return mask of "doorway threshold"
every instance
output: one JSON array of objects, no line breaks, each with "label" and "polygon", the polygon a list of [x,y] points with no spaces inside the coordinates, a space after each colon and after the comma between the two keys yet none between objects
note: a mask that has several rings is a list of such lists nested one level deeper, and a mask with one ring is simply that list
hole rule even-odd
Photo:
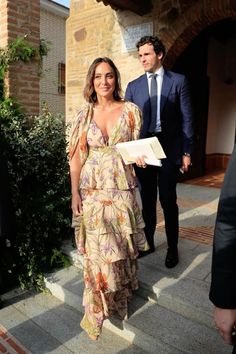
[{"label": "doorway threshold", "polygon": [[215,170],[207,173],[203,176],[187,180],[181,183],[183,183],[192,185],[196,185],[208,187],[217,188],[221,189],[222,186],[225,173],[225,169],[221,169],[219,170]]}]

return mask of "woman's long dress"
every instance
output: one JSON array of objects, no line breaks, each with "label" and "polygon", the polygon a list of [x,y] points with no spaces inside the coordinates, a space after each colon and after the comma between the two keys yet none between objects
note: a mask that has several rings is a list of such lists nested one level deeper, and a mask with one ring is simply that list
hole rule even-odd
[{"label": "woman's long dress", "polygon": [[138,288],[137,271],[137,262],[138,250],[147,250],[148,246],[143,232],[144,224],[139,206],[135,197],[136,179],[132,165],[125,165],[115,147],[116,142],[131,140],[130,129],[127,123],[127,113],[125,109],[113,129],[110,137],[106,139],[93,119],[91,122],[87,133],[88,157],[82,168],[79,188],[83,204],[83,225],[80,234],[75,237],[79,251],[84,254],[84,276],[85,286],[83,298],[83,304],[85,308],[85,314],[81,322],[81,327],[89,333],[96,336],[100,334],[103,320],[115,312],[123,319],[127,314],[127,303],[133,290]]}]

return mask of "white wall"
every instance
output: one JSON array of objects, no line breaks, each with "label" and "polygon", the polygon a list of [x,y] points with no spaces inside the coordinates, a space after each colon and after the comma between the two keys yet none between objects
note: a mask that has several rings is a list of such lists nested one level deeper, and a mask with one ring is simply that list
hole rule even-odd
[{"label": "white wall", "polygon": [[[236,40],[234,39],[229,40],[225,43],[220,42],[212,38],[209,43],[208,64],[208,75],[210,79],[210,90],[209,107],[208,120],[207,135],[206,154],[219,153],[231,154],[234,143],[236,128]],[[233,83],[227,84],[224,80],[231,79]]]}]

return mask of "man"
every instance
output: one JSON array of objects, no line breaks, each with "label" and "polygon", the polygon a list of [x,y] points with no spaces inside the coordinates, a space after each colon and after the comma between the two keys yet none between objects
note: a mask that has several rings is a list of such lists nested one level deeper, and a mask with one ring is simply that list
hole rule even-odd
[{"label": "man", "polygon": [[223,186],[221,192],[216,220],[214,236],[212,266],[212,276],[210,292],[210,299],[215,306],[214,313],[214,318],[216,327],[226,343],[234,345],[233,353],[236,353],[236,275],[236,177],[236,144],[225,175]]},{"label": "man", "polygon": [[155,248],[154,243],[154,236],[156,225],[157,186],[159,191],[159,197],[164,215],[168,248],[165,263],[166,267],[170,268],[175,267],[179,260],[178,253],[178,238],[179,230],[177,196],[176,192],[177,176],[181,167],[182,173],[187,172],[191,162],[191,158],[193,138],[193,129],[192,124],[193,116],[189,90],[185,76],[163,69],[162,63],[165,53],[165,47],[158,37],[150,36],[146,36],[141,38],[136,45],[138,50],[140,61],[146,73],[128,84],[125,99],[133,102],[139,106],[143,113],[143,125],[141,133],[141,138],[157,136],[163,148],[167,158],[162,160],[162,167],[148,166],[144,169],[137,167],[136,172],[141,188],[141,195],[143,206],[143,215],[146,226],[145,231],[146,237],[149,244],[150,250],[139,254],[142,256],[154,252]]}]

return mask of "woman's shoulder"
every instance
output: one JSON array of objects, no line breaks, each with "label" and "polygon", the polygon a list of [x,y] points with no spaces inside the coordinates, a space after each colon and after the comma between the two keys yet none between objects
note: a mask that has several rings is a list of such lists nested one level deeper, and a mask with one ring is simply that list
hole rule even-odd
[{"label": "woman's shoulder", "polygon": [[92,110],[92,104],[90,103],[85,103],[81,105],[81,106],[77,108],[77,114],[86,114],[91,108]]},{"label": "woman's shoulder", "polygon": [[127,112],[131,112],[136,116],[140,117],[142,116],[142,112],[140,108],[135,104],[134,103],[129,101],[125,101],[125,107]]},{"label": "woman's shoulder", "polygon": [[139,111],[141,112],[140,108],[134,103],[130,101],[125,101],[125,106],[127,109],[128,110],[133,111],[131,112]]},{"label": "woman's shoulder", "polygon": [[76,113],[75,113],[73,121],[75,122],[82,121],[83,121],[84,118],[85,120],[89,112],[92,108],[92,105],[88,103],[84,103],[84,104],[77,108]]}]

